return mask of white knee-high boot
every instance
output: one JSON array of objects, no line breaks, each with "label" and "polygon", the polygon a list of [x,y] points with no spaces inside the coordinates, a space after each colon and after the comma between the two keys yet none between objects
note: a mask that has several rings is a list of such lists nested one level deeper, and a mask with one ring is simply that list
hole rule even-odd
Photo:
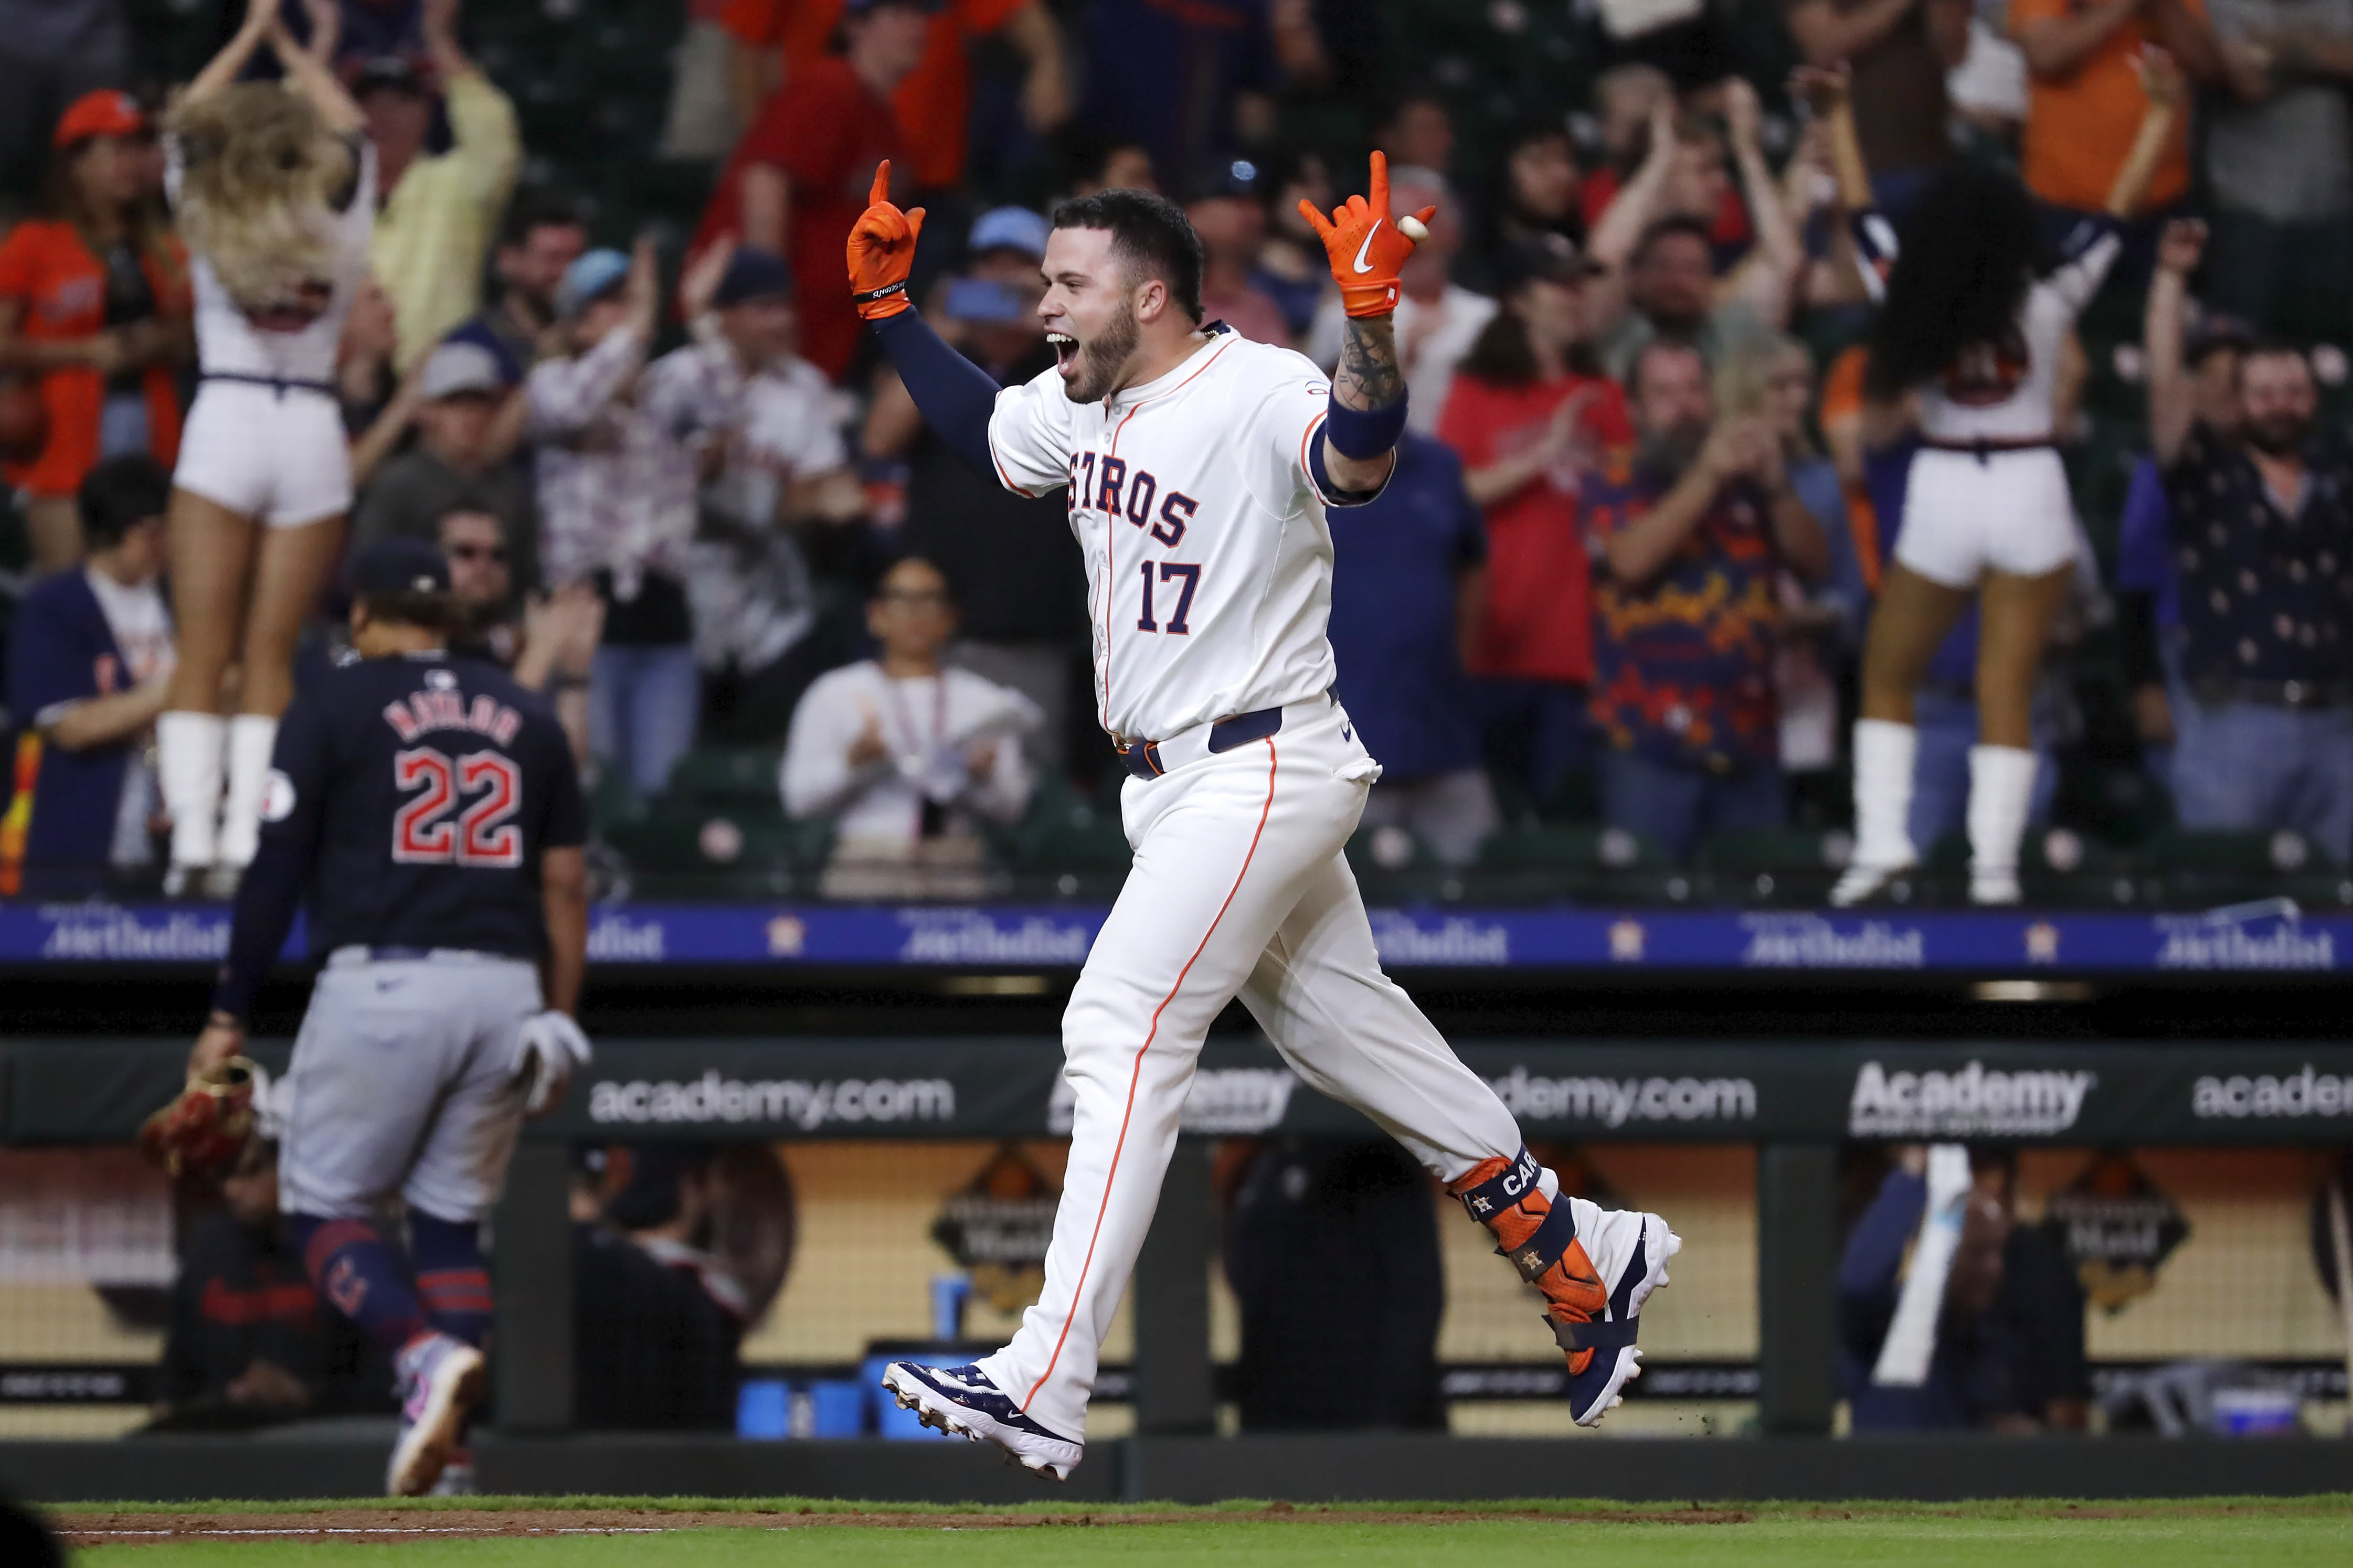
[{"label": "white knee-high boot", "polygon": [[1980,904],[2010,904],[2021,900],[2017,866],[2038,764],[2034,752],[2025,749],[1979,744],[1970,750],[1970,788],[1967,812],[1967,828],[1971,849],[1971,900]]},{"label": "white knee-high boot", "polygon": [[227,722],[216,714],[181,710],[161,713],[156,722],[159,786],[164,807],[172,820],[170,862],[179,871],[209,868],[216,860]]},{"label": "white knee-high boot", "polygon": [[260,816],[278,724],[276,718],[241,713],[229,721],[227,742],[227,788],[218,843],[218,864],[238,870],[250,864],[257,851]]},{"label": "white knee-high boot", "polygon": [[1916,727],[1883,720],[1860,719],[1853,729],[1853,795],[1856,836],[1852,861],[1831,895],[1833,905],[1852,904],[1873,894],[1896,873],[1915,866],[1918,858],[1907,829],[1918,743]]}]

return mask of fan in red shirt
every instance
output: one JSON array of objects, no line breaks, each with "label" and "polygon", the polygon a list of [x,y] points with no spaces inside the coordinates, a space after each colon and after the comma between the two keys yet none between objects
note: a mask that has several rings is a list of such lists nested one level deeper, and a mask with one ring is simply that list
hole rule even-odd
[{"label": "fan in red shirt", "polygon": [[1503,307],[1458,368],[1438,431],[1462,458],[1467,490],[1484,510],[1489,546],[1488,598],[1467,647],[1470,672],[1492,679],[1501,710],[1490,718],[1527,727],[1529,783],[1538,799],[1549,795],[1578,756],[1585,730],[1585,689],[1593,676],[1590,571],[1579,497],[1583,478],[1630,447],[1633,432],[1617,384],[1574,368],[1588,335],[1583,286],[1595,269],[1568,239],[1554,233],[1522,242],[1504,252],[1497,267]]},{"label": "fan in red shirt", "polygon": [[723,236],[733,233],[741,246],[785,256],[797,281],[803,357],[837,381],[850,364],[861,328],[853,302],[839,284],[849,230],[866,208],[877,165],[898,153],[896,119],[889,95],[923,60],[932,6],[924,0],[847,0],[842,12],[846,53],[818,60],[792,77],[770,100],[731,156],[691,248],[698,253]]},{"label": "fan in red shirt", "polygon": [[[906,166],[917,192],[954,189],[965,182],[968,125],[972,116],[971,50],[984,38],[996,37],[1027,62],[1020,91],[1023,120],[1033,133],[1044,134],[1069,116],[1069,67],[1061,32],[1044,0],[941,0],[926,7],[931,14],[922,61],[892,93],[898,126],[910,153]],[[719,22],[733,42],[730,85],[746,123],[775,81],[790,82],[825,58],[843,13],[859,9],[845,0],[713,0]]]}]

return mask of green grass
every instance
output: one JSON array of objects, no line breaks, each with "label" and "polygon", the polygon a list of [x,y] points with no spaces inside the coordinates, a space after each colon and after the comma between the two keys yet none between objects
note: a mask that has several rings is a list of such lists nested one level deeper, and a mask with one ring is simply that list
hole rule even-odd
[{"label": "green grass", "polygon": [[[1625,1515],[1668,1511],[1638,1506],[1554,1501],[1488,1505],[1387,1503],[1266,1517],[1255,1502],[1191,1510],[1161,1506],[1037,1504],[985,1510],[770,1500],[501,1499],[474,1501],[477,1510],[634,1509],[653,1527],[668,1513],[782,1511],[808,1521],[786,1531],[716,1528],[656,1535],[414,1540],[220,1540],[86,1548],[75,1562],[101,1568],[375,1566],[378,1568],[770,1568],[776,1564],[944,1563],[960,1568],[1096,1568],[1122,1564],[1219,1564],[1220,1568],[1367,1568],[1441,1563],[1487,1568],[1567,1568],[1588,1561],[1615,1568],[1796,1568],[1799,1565],[2034,1563],[2034,1568],[2165,1568],[2242,1563],[2281,1568],[2353,1562],[2353,1498],[2129,1503],[1726,1505],[1736,1523],[1625,1522]],[[287,1513],[315,1510],[318,1503],[103,1506],[106,1511]],[[965,1511],[1037,1521],[1035,1527],[948,1529],[923,1521]],[[887,1511],[910,1521],[899,1529],[825,1524],[824,1513]],[[404,1507],[420,1527],[455,1524],[456,1504],[427,1502]],[[1152,1522],[1082,1524],[1080,1521],[1149,1511]]]}]

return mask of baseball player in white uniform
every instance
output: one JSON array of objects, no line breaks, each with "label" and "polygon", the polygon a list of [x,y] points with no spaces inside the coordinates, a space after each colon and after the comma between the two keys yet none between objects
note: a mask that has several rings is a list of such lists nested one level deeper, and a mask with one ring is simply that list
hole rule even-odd
[{"label": "baseball player in white uniform", "polygon": [[1523,1145],[1514,1117],[1383,972],[1344,849],[1379,770],[1335,698],[1326,625],[1335,541],[1326,509],[1364,503],[1387,483],[1407,405],[1390,331],[1398,273],[1429,213],[1391,220],[1385,163],[1375,154],[1370,192],[1316,221],[1351,317],[1335,378],[1300,355],[1199,321],[1200,245],[1178,208],[1154,195],[1113,189],[1061,205],[1041,265],[1047,289],[1039,309],[1059,363],[1029,384],[1000,391],[908,310],[905,281],[923,214],[889,204],[886,164],[848,247],[853,292],[927,420],[958,452],[1022,494],[1062,489],[1087,562],[1098,716],[1132,774],[1122,802],[1134,867],[1085,964],[1064,1016],[1065,1075],[1075,1095],[1071,1146],[1042,1293],[1009,1345],[975,1364],[946,1370],[894,1363],[883,1384],[929,1426],[1001,1445],[1010,1458],[1057,1480],[1078,1464],[1099,1352],[1151,1219],[1206,1030],[1237,994],[1302,1079],[1379,1122],[1446,1184],[1544,1298],[1545,1314],[1569,1362],[1575,1418],[1595,1425],[1639,1370],[1635,1317],[1681,1243],[1659,1217],[1569,1199]]}]

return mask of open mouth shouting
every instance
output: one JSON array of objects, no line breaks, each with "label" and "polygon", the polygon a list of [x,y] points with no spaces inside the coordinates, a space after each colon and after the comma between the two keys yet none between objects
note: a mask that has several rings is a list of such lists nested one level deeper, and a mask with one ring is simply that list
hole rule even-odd
[{"label": "open mouth shouting", "polygon": [[1076,339],[1068,333],[1055,331],[1048,331],[1045,338],[1055,353],[1058,371],[1067,382],[1080,360],[1080,350]]}]

